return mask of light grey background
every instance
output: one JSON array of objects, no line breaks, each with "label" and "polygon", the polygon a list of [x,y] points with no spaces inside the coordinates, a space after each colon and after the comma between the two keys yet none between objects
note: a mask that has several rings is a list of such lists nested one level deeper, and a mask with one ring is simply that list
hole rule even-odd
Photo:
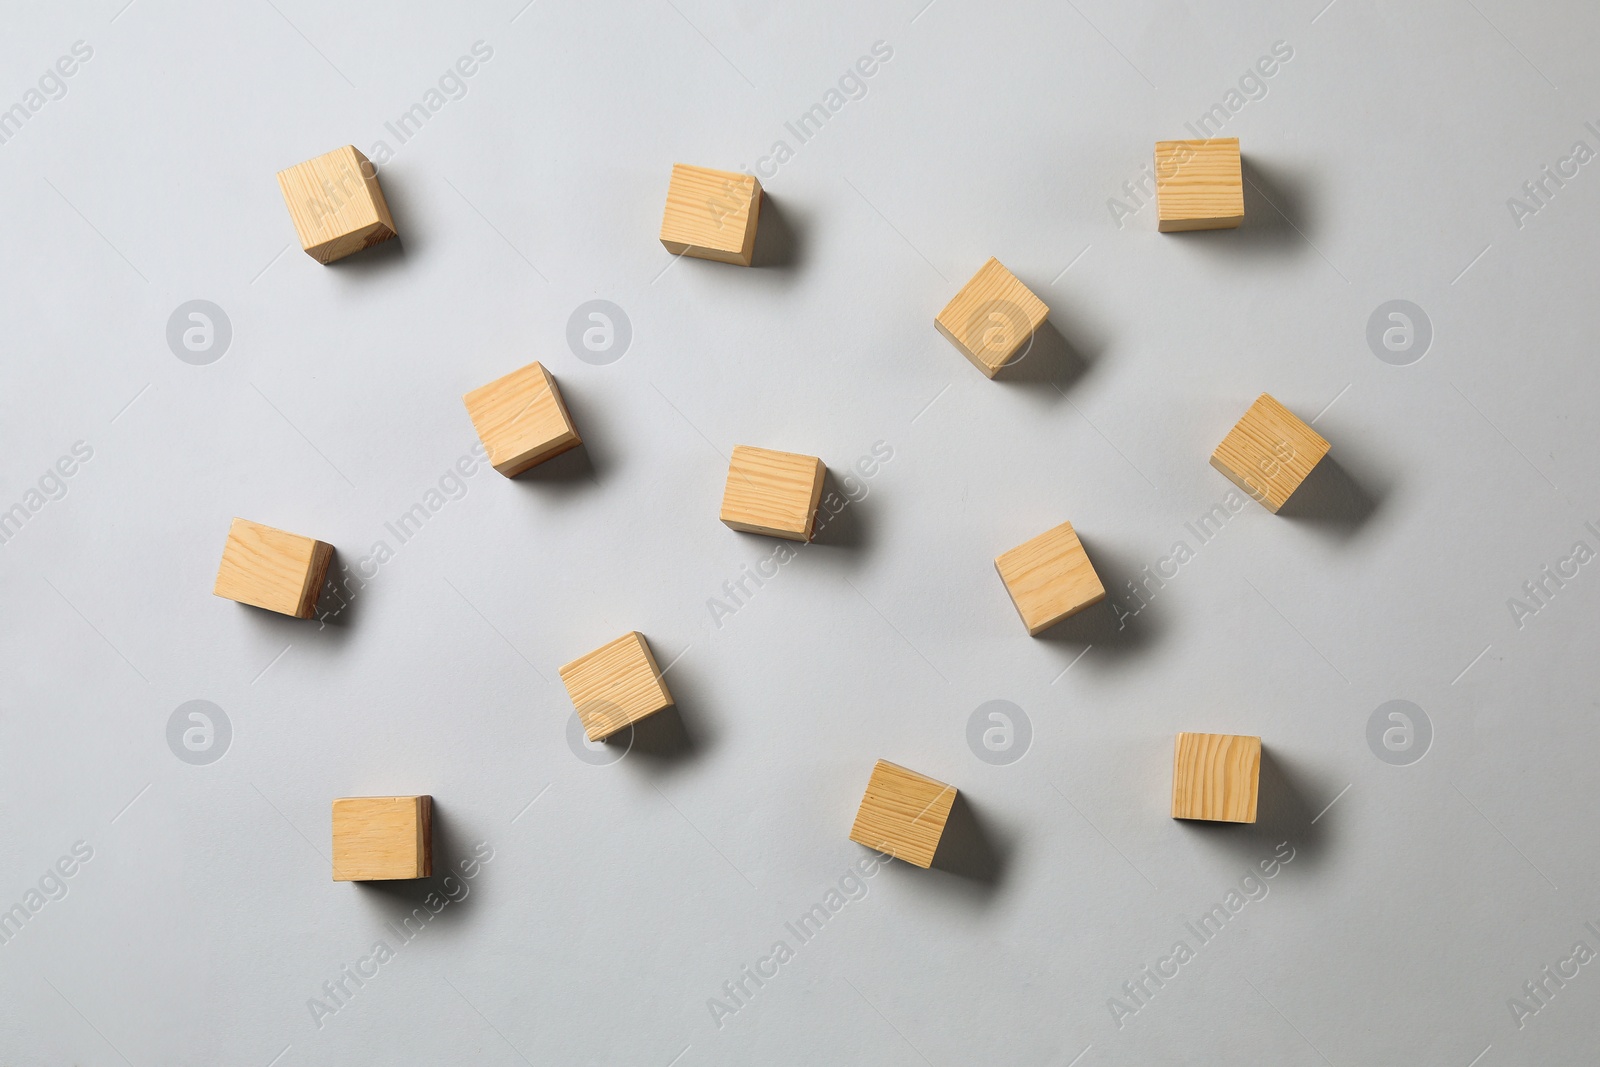
[{"label": "light grey background", "polygon": [[[0,42],[0,106],[16,102],[79,40],[94,54],[0,149],[0,262],[6,357],[0,372],[0,508],[17,503],[80,440],[93,454],[1,549],[0,904],[18,903],[78,841],[94,853],[0,950],[0,1064],[1082,1064],[1558,1064],[1593,1055],[1600,965],[1586,965],[1519,1027],[1507,1002],[1598,927],[1595,566],[1586,566],[1520,627],[1507,601],[1596,533],[1594,246],[1600,175],[1589,163],[1519,222],[1506,201],[1583,141],[1600,149],[1599,13],[1586,4],[1305,2],[744,5],[700,0],[371,5],[106,3],[12,6]],[[318,1026],[308,1005],[425,892],[329,881],[331,799],[397,791],[437,798],[440,867],[492,848],[469,888]],[[822,455],[838,481],[878,441],[894,451],[832,530],[717,626],[707,602],[774,546],[717,523],[726,453],[741,442]],[[1221,130],[1241,138],[1251,182],[1238,232],[1162,236],[1147,205],[1117,223],[1107,202],[1280,41],[1294,53]],[[875,758],[950,781],[970,803],[965,862],[928,872],[892,863],[803,946],[785,930],[868,853],[845,836]],[[388,531],[475,443],[460,394],[536,358],[557,374],[587,445],[515,483],[483,468],[403,546]],[[232,515],[330,540],[351,568],[384,539],[396,554],[330,625],[269,616],[209,593]],[[574,756],[558,665],[634,627],[648,634],[682,708],[676,727],[603,767]],[[1122,631],[1110,604],[1042,639],[1028,638],[992,568],[993,556],[1069,519],[1116,593],[1183,539],[1195,554]],[[1317,424],[1339,465],[1295,516],[1248,506],[1204,546],[1185,528],[1228,494],[1208,452],[1262,390]],[[324,268],[298,249],[273,173],[340,145],[397,149],[380,176],[403,240]],[[671,163],[753,168],[781,137],[795,153],[766,184],[762,267],[674,261],[655,239]],[[1059,336],[998,382],[985,380],[933,330],[931,318],[990,254],[1046,299]],[[1210,828],[1168,818],[1172,737],[1181,730],[1261,734],[1267,750],[1259,826]],[[1395,298],[1424,308],[1435,335],[1421,362],[1394,367],[1367,347],[1368,315]],[[569,314],[592,298],[625,308],[633,344],[609,366],[581,362],[565,345]],[[216,363],[192,366],[167,348],[168,315],[195,298],[225,309],[233,341]],[[994,766],[968,749],[968,716],[997,698],[1025,709],[1034,735],[1024,759]],[[1396,698],[1423,708],[1434,738],[1422,761],[1396,767],[1368,749],[1368,717]],[[168,749],[167,719],[187,700],[214,701],[233,726],[224,758],[194,766]],[[881,40],[894,54],[808,144],[784,129]],[[403,147],[385,129],[480,40],[493,55]],[[1295,858],[1205,946],[1185,930],[1283,842]],[[782,938],[796,956],[719,1028],[707,1003]],[[1107,1002],[1182,939],[1197,955],[1119,1026]]]}]

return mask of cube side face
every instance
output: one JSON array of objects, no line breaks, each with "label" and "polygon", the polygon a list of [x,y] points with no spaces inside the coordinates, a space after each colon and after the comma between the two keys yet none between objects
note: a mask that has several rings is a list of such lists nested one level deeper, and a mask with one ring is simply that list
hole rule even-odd
[{"label": "cube side face", "polygon": [[235,517],[230,527],[213,591],[215,595],[249,605],[300,618],[312,618],[333,549],[327,543]]},{"label": "cube side face", "polygon": [[749,175],[679,164],[674,164],[660,234],[662,244],[672,253],[745,266],[751,266],[762,192],[759,180]]},{"label": "cube side face", "polygon": [[1238,138],[1221,138],[1208,140],[1165,141],[1156,143],[1154,158],[1158,206],[1158,229],[1163,232],[1234,228],[1242,224],[1244,213],[1242,168]]},{"label": "cube side face", "polygon": [[1268,394],[1263,393],[1212,453],[1210,463],[1244,492],[1274,513],[1278,512],[1330,449],[1328,442]]},{"label": "cube side face", "polygon": [[991,379],[1021,351],[1048,316],[1049,308],[996,259],[990,258],[935,318],[935,326],[974,366]]},{"label": "cube side face", "polygon": [[1178,819],[1246,823],[1255,823],[1257,811],[1261,739],[1254,736],[1181,733],[1176,738],[1173,783],[1172,817]]},{"label": "cube side face", "polygon": [[951,786],[880,759],[875,766],[849,836],[853,841],[924,868],[930,868],[958,790]]},{"label": "cube side face", "polygon": [[581,439],[565,406],[554,378],[536,362],[466,394],[463,399],[469,415],[495,469],[507,477],[513,477],[534,466],[581,444]]},{"label": "cube side face", "polygon": [[997,557],[994,564],[1030,635],[1035,635],[1068,617],[1092,606],[1104,599],[1107,592],[1070,523],[1064,523]]},{"label": "cube side face", "polygon": [[431,795],[413,796],[341,798],[333,802],[333,881],[399,880],[431,877]]},{"label": "cube side face", "polygon": [[277,179],[304,251],[325,265],[397,235],[374,168],[368,159],[352,146],[346,146],[278,172]]},{"label": "cube side face", "polygon": [[723,523],[736,530],[808,542],[814,534],[816,516],[824,481],[825,467],[819,457],[737,445],[732,454],[719,517]]},{"label": "cube side face", "polygon": [[673,699],[646,639],[639,632],[631,632],[559,668],[560,674],[590,741],[601,741],[640,720],[673,705]]}]

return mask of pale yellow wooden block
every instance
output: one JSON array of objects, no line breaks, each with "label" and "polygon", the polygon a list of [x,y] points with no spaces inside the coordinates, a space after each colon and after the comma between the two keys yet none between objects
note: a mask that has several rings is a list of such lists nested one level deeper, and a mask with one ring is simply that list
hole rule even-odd
[{"label": "pale yellow wooden block", "polygon": [[1030,635],[1036,635],[1056,623],[1101,601],[1107,593],[1070,523],[1066,522],[995,558],[995,565]]},{"label": "pale yellow wooden block", "polygon": [[561,667],[560,674],[590,741],[600,741],[644,718],[672,706],[674,702],[646,639],[639,632],[631,632]]},{"label": "pale yellow wooden block", "polygon": [[1261,739],[1255,736],[1179,733],[1176,740],[1171,814],[1172,818],[1243,823],[1255,823],[1257,816],[1258,785],[1261,754]]},{"label": "pale yellow wooden block", "polygon": [[957,794],[956,788],[880,759],[875,765],[849,836],[853,841],[924,868],[930,867]]},{"label": "pale yellow wooden block", "polygon": [[354,146],[346,146],[279,172],[277,178],[303,249],[317,261],[326,264],[396,236],[395,226],[377,178],[376,168]]},{"label": "pale yellow wooden block", "polygon": [[1235,228],[1242,223],[1244,215],[1243,180],[1238,138],[1156,142],[1154,157],[1158,211],[1158,230],[1166,232]]},{"label": "pale yellow wooden block", "polygon": [[217,596],[299,618],[314,617],[317,601],[333,551],[332,545],[312,538],[294,534],[236,517],[231,524],[213,591]]},{"label": "pale yellow wooden block", "polygon": [[935,318],[936,328],[983,373],[991,379],[1022,350],[1049,315],[1048,306],[1014,276],[996,259],[991,257]]},{"label": "pale yellow wooden block", "polygon": [[431,795],[414,796],[362,797],[335,799],[332,808],[333,881],[392,880],[431,877]]},{"label": "pale yellow wooden block", "polygon": [[721,521],[733,529],[800,541],[810,541],[813,535],[817,510],[823,489],[825,466],[818,457],[747,446],[736,446],[732,453],[720,514]]},{"label": "pale yellow wooden block", "polygon": [[754,176],[675,163],[672,172],[660,235],[661,242],[671,253],[746,266],[751,266],[762,194],[760,183]]},{"label": "pale yellow wooden block", "polygon": [[464,402],[493,467],[508,478],[581,444],[581,439],[563,402],[556,381],[540,363],[535,362],[464,395]]},{"label": "pale yellow wooden block", "polygon": [[1213,452],[1210,463],[1250,496],[1276,514],[1331,448],[1328,442],[1268,394],[1262,393]]}]

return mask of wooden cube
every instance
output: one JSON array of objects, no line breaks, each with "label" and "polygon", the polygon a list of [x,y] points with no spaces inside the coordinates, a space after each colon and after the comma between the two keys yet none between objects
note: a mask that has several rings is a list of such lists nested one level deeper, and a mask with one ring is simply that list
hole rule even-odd
[{"label": "wooden cube", "polygon": [[991,379],[1022,350],[1050,313],[1047,305],[1014,276],[996,259],[991,257],[935,318],[936,328],[983,373]]},{"label": "wooden cube", "polygon": [[414,796],[362,797],[335,799],[332,808],[333,881],[360,881],[426,878],[431,876],[431,795]]},{"label": "wooden cube", "polygon": [[1064,523],[997,557],[995,565],[1030,635],[1036,635],[1056,623],[1101,601],[1107,593],[1071,524]]},{"label": "wooden cube", "polygon": [[1250,496],[1276,514],[1330,449],[1329,443],[1272,397],[1263,392],[1213,452],[1210,463]]},{"label": "wooden cube", "polygon": [[731,457],[720,514],[721,521],[733,529],[799,541],[810,541],[814,533],[816,515],[824,484],[825,466],[818,457],[747,446],[735,446]]},{"label": "wooden cube", "polygon": [[231,524],[213,591],[217,596],[299,618],[312,618],[315,614],[316,604],[333,552],[332,545],[312,538],[294,534],[236,517]]},{"label": "wooden cube", "polygon": [[660,235],[661,242],[671,253],[746,266],[751,266],[762,194],[760,183],[754,176],[675,163],[673,168]]},{"label": "wooden cube", "polygon": [[1236,228],[1242,223],[1244,215],[1243,180],[1238,138],[1156,142],[1154,155],[1159,231],[1166,232]]},{"label": "wooden cube", "polygon": [[1176,819],[1252,823],[1256,822],[1261,738],[1252,736],[1188,733],[1178,733],[1176,741],[1171,816]]},{"label": "wooden cube", "polygon": [[464,402],[493,467],[508,478],[582,444],[581,439],[564,404],[554,377],[537,361],[464,395]]},{"label": "wooden cube", "polygon": [[354,146],[346,146],[277,173],[278,182],[304,251],[325,265],[398,235],[377,177],[376,167]]},{"label": "wooden cube", "polygon": [[672,706],[674,702],[645,637],[637,632],[631,632],[561,667],[560,674],[590,741],[600,741],[648,716]]},{"label": "wooden cube", "polygon": [[957,793],[956,788],[880,759],[875,765],[849,836],[853,841],[924,868],[930,867]]}]

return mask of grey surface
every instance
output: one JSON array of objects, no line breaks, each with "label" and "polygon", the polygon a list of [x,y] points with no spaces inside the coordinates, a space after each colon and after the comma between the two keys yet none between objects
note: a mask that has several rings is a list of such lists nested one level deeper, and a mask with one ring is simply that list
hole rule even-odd
[{"label": "grey surface", "polygon": [[[1595,163],[1518,222],[1506,201],[1581,140],[1600,149],[1595,8],[1571,3],[1165,3],[804,5],[766,10],[689,0],[329,7],[297,0],[211,5],[109,2],[9,9],[0,43],[0,96],[15,101],[79,39],[94,55],[0,150],[6,360],[0,373],[0,507],[17,502],[80,440],[93,454],[2,548],[0,903],[19,902],[78,841],[93,854],[0,950],[0,1062],[7,1064],[1150,1064],[1566,1064],[1593,1057],[1600,969],[1587,964],[1519,1027],[1507,1002],[1581,940],[1597,951],[1595,574],[1587,564],[1520,626],[1507,601],[1596,532]],[[494,54],[380,173],[404,240],[325,269],[298,251],[273,172],[339,145],[371,146],[477,40]],[[894,452],[832,528],[717,626],[707,602],[774,546],[716,522],[726,452],[741,442],[818,454],[842,478],[879,441]],[[1294,54],[1221,131],[1242,138],[1251,183],[1239,232],[1161,236],[1148,205],[1115,225],[1107,201],[1281,40]],[[389,930],[423,892],[329,881],[331,799],[393,791],[436,797],[441,864],[493,852],[413,942]],[[559,377],[587,447],[512,483],[483,468],[403,546],[388,531],[475,443],[460,394],[537,357]],[[209,594],[229,518],[236,514],[331,541],[351,568],[384,539],[396,554],[328,626],[270,616]],[[957,785],[969,803],[944,870],[888,865],[803,946],[786,929],[867,855],[845,835],[875,758],[888,758]],[[1117,592],[1185,540],[1192,557],[1123,630],[1110,606],[1030,640],[992,570],[994,555],[1068,518]],[[1228,495],[1208,452],[1264,389],[1327,435],[1335,461],[1289,515],[1247,506],[1203,546],[1186,526]],[[634,627],[651,639],[682,710],[604,767],[572,750],[558,665]],[[655,239],[671,162],[752,168],[779,137],[796,152],[773,176],[756,270],[671,258]],[[1009,376],[985,381],[932,329],[932,315],[993,254],[1049,302],[1056,333]],[[1180,729],[1261,734],[1266,746],[1259,826],[1211,828],[1168,819],[1172,736]],[[597,366],[567,348],[568,316],[592,298],[616,302],[633,326],[623,358]],[[1368,316],[1401,298],[1425,309],[1434,337],[1421,361],[1396,366],[1368,348]],[[168,349],[168,315],[195,298],[223,308],[233,335],[221,359],[197,366]],[[988,700],[1012,701],[1032,724],[1025,758],[996,764],[968,749],[969,717]],[[222,759],[185,762],[168,746],[168,718],[188,700],[213,701],[232,727]],[[1411,764],[1369,746],[1368,719],[1389,700],[1412,701],[1432,725],[1431,749]],[[808,144],[784,130],[880,40],[894,55]],[[1294,858],[1205,945],[1186,930],[1284,842]],[[307,1002],[381,938],[395,955],[319,1027]],[[707,1002],[782,939],[795,955],[719,1028]],[[1182,939],[1195,956],[1119,1026],[1107,1002]]]}]

